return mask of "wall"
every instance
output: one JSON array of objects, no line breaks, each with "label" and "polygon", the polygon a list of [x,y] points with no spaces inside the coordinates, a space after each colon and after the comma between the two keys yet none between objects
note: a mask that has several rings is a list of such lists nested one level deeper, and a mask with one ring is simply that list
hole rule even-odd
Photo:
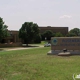
[{"label": "wall", "polygon": [[7,47],[21,47],[22,45],[22,43],[13,43],[11,44],[0,44],[0,48]]},{"label": "wall", "polygon": [[40,31],[40,33],[42,33],[47,30],[50,30],[55,33],[60,32],[65,35],[68,33],[68,27],[39,27]]}]

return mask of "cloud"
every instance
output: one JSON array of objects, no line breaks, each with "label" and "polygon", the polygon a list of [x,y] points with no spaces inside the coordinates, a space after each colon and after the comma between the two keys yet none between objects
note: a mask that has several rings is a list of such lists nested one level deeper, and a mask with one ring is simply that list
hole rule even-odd
[{"label": "cloud", "polygon": [[73,16],[67,15],[64,15],[62,16],[59,17],[63,19],[66,18],[71,18]]}]

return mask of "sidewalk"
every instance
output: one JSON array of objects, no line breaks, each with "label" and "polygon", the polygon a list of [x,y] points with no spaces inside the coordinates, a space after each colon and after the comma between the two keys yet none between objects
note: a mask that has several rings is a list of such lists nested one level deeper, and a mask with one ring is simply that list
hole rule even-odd
[{"label": "sidewalk", "polygon": [[45,46],[42,45],[36,45],[35,47],[31,46],[33,47],[18,47],[14,48],[16,47],[12,48],[13,47],[9,48],[0,48],[1,51],[8,51],[17,50],[21,50],[28,49],[41,48]]}]

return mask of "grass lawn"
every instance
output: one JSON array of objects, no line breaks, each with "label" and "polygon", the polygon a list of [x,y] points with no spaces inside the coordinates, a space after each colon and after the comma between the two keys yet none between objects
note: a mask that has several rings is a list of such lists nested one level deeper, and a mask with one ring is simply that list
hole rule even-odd
[{"label": "grass lawn", "polygon": [[72,77],[73,74],[75,73],[79,74],[80,72],[80,56],[76,56],[64,57],[59,56],[47,55],[47,53],[50,49],[49,47],[46,47],[42,48],[32,49],[22,50],[10,51],[0,52],[0,80],[73,80]]}]

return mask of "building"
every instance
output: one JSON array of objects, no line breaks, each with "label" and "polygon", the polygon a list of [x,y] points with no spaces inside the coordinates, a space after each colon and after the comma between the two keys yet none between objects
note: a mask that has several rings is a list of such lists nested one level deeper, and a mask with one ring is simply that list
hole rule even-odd
[{"label": "building", "polygon": [[9,36],[3,39],[2,42],[3,43],[17,43],[22,41],[19,39],[18,32],[20,31],[9,30]]},{"label": "building", "polygon": [[[3,39],[2,42],[1,44],[0,42],[0,48],[7,47],[21,47],[22,45],[20,38],[19,40],[18,32],[20,31],[15,31],[11,30],[7,33],[9,33],[9,36]],[[2,45],[2,43],[3,43],[3,44]]]},{"label": "building", "polygon": [[[10,35],[2,40],[2,43],[6,43],[4,44],[0,44],[0,47],[18,47],[22,46],[21,41],[18,35],[19,33],[19,31],[9,30],[9,33]],[[59,32],[65,35],[68,33],[68,27],[54,27],[49,26],[45,27],[39,27],[40,31],[40,33],[42,33],[46,31],[46,30],[50,30],[55,33]]]},{"label": "building", "polygon": [[61,33],[65,35],[68,33],[68,27],[54,27],[49,26],[45,27],[39,27],[40,31],[40,33],[42,33],[48,30],[50,30],[54,33],[60,32]]},{"label": "building", "polygon": [[[5,43],[17,43],[21,42],[21,41],[18,35],[19,33],[19,31],[9,30],[9,32],[10,36],[5,38],[4,38],[2,42]],[[46,31],[46,30],[50,30],[55,33],[59,32],[65,35],[68,33],[68,27],[53,27],[47,26],[49,27],[39,27],[40,31],[40,33],[42,33]]]}]

